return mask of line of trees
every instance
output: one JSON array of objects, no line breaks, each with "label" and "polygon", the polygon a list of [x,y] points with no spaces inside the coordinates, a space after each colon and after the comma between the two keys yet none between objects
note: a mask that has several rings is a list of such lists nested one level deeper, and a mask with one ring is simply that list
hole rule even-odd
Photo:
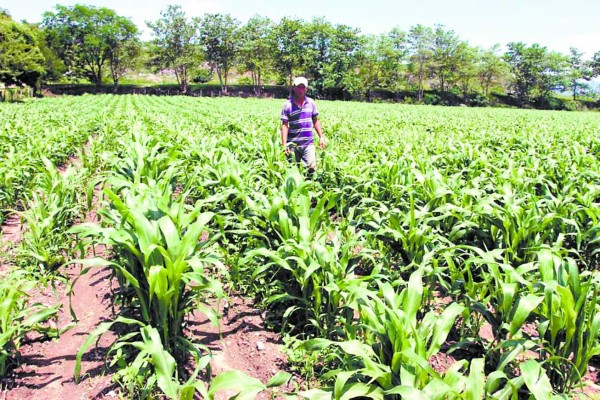
[{"label": "line of trees", "polygon": [[166,69],[174,72],[182,92],[187,93],[190,81],[203,82],[216,72],[223,92],[227,92],[232,69],[248,75],[257,95],[266,81],[289,85],[294,75],[308,76],[315,95],[325,96],[342,93],[346,97],[368,97],[373,90],[386,90],[393,93],[412,92],[422,102],[426,88],[467,97],[477,92],[487,97],[493,88],[500,87],[512,94],[523,105],[538,101],[556,90],[571,90],[574,100],[590,92],[588,81],[600,75],[600,50],[587,61],[579,50],[573,47],[567,55],[552,51],[538,44],[508,43],[503,54],[499,45],[486,49],[471,46],[455,32],[440,25],[430,27],[416,24],[405,31],[397,28],[379,35],[362,35],[358,29],[342,24],[335,25],[320,17],[310,21],[286,17],[277,22],[263,16],[254,16],[244,24],[227,14],[207,14],[189,19],[180,6],[168,6],[156,21],[146,22],[154,39],[142,43],[139,30],[132,21],[107,8],[82,5],[68,7],[57,5],[54,11],[44,12],[42,24],[32,25],[13,21],[7,11],[0,11],[0,80],[7,83],[36,85],[41,80],[85,79],[98,85],[109,77],[116,88],[121,78],[128,72],[150,67],[157,71]]}]

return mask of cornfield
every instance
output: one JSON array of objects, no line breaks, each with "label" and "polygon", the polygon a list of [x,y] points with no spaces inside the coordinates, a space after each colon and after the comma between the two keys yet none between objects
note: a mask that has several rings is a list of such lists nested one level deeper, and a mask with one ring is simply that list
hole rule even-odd
[{"label": "cornfield", "polygon": [[[599,271],[600,255],[600,119],[596,113],[578,113],[320,102],[320,116],[329,146],[318,154],[317,173],[309,177],[301,166],[288,163],[279,143],[279,100],[133,96],[92,96],[79,98],[42,99],[21,104],[0,104],[0,221],[15,212],[27,223],[9,275],[18,284],[1,289],[7,293],[1,307],[3,347],[0,369],[5,374],[25,332],[34,329],[57,337],[61,331],[42,326],[59,308],[25,307],[26,290],[42,277],[59,275],[62,265],[81,264],[83,275],[97,268],[109,268],[119,287],[114,298],[121,310],[91,333],[78,355],[78,361],[100,336],[118,326],[120,335],[112,344],[106,360],[119,369],[114,376],[126,398],[212,398],[223,388],[235,389],[243,399],[286,383],[292,375],[282,372],[265,384],[234,370],[210,379],[210,350],[186,335],[186,319],[198,309],[218,326],[220,304],[232,290],[254,298],[287,340],[292,368],[318,384],[285,394],[310,399],[472,399],[569,398],[581,385],[591,359],[600,355]],[[435,370],[429,361],[443,351],[459,360],[446,371]],[[101,244],[112,250],[109,257],[83,258],[86,249]],[[86,209],[98,208],[98,223],[78,223]],[[74,157],[81,167],[58,175],[57,168]],[[479,334],[485,326],[490,336]]]}]

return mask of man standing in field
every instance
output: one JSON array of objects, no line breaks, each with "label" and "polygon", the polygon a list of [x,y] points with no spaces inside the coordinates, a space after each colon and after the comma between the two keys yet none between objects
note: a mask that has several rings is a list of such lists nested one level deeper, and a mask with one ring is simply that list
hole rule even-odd
[{"label": "man standing in field", "polygon": [[295,159],[296,163],[302,161],[309,169],[312,174],[316,169],[316,159],[313,126],[319,137],[319,144],[321,149],[325,149],[326,143],[325,138],[319,121],[317,108],[314,100],[306,96],[308,85],[307,79],[303,77],[298,77],[294,79],[292,87],[292,95],[284,104],[282,111],[281,118],[282,122],[281,133],[282,144],[288,157]]}]

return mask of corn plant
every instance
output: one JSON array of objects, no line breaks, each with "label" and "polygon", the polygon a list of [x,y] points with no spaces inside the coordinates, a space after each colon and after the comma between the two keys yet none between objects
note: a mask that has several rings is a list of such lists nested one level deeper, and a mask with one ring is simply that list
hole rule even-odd
[{"label": "corn plant", "polygon": [[539,285],[544,297],[539,309],[540,322],[537,327],[542,341],[540,356],[553,388],[559,392],[569,391],[580,382],[587,369],[590,358],[600,353],[600,345],[598,341],[600,334],[599,288],[600,278],[597,272],[580,272],[574,259],[561,257],[560,253],[547,248],[538,251],[538,258],[541,280]]},{"label": "corn plant", "polygon": [[270,379],[266,384],[255,378],[251,377],[240,371],[234,370],[221,373],[211,380],[206,398],[210,400],[213,400],[218,393],[222,390],[232,391],[237,393],[230,399],[255,399],[259,393],[268,393],[271,399],[280,398],[281,392],[278,387],[288,383],[293,376],[289,373],[281,371]]},{"label": "corn plant", "polygon": [[57,316],[60,305],[49,307],[39,303],[29,304],[28,300],[29,296],[28,292],[35,287],[36,282],[25,278],[22,273],[16,272],[3,278],[0,285],[0,376],[5,376],[10,369],[19,362],[19,352],[22,341],[27,333],[33,331],[38,332],[50,337],[58,337],[61,331],[47,322]]},{"label": "corn plant", "polygon": [[456,303],[452,303],[438,316],[432,310],[419,319],[419,310],[422,304],[423,294],[422,271],[418,270],[412,273],[406,287],[397,295],[390,283],[381,283],[379,292],[375,293],[363,290],[349,294],[348,301],[350,306],[358,310],[360,323],[359,328],[363,339],[343,342],[335,342],[325,339],[314,339],[306,342],[304,346],[310,350],[317,350],[334,345],[339,347],[346,358],[347,371],[334,371],[331,375],[337,375],[333,398],[350,398],[349,392],[354,396],[363,396],[371,398],[397,398],[401,396],[409,396],[422,390],[435,398],[452,398],[451,394],[463,391],[467,385],[459,372],[465,366],[465,362],[460,363],[443,378],[428,364],[429,358],[439,352],[451,329],[457,316],[463,311],[463,307]]},{"label": "corn plant", "polygon": [[19,252],[21,256],[34,260],[39,272],[43,274],[54,272],[64,261],[69,252],[69,239],[66,230],[74,220],[82,215],[82,207],[83,197],[80,193],[80,187],[82,176],[77,174],[73,168],[69,169],[62,175],[48,159],[44,158],[45,172],[38,175],[38,192],[32,192],[27,201],[27,210],[20,212],[21,218],[27,222]]},{"label": "corn plant", "polygon": [[[476,255],[466,259],[464,269],[470,271],[479,269],[482,281],[478,283],[471,281],[471,277],[463,282],[461,286],[466,294],[462,299],[469,307],[470,313],[466,314],[466,322],[471,331],[465,336],[451,348],[454,350],[460,348],[473,350],[479,348],[485,356],[488,371],[498,370],[503,371],[507,365],[516,360],[517,356],[527,350],[535,348],[535,344],[528,335],[523,332],[524,326],[532,317],[537,307],[542,301],[542,297],[534,292],[533,286],[528,280],[536,266],[529,264],[524,264],[516,268],[502,262],[502,252],[496,250],[485,252],[478,249],[472,249]],[[479,330],[483,321],[490,325],[492,337],[489,341],[479,336]],[[473,290],[474,287],[482,290]]]},{"label": "corn plant", "polygon": [[[148,336],[148,329],[155,329],[164,351],[179,361],[192,354],[199,364],[208,349],[192,344],[185,336],[185,318],[196,309],[200,309],[216,324],[218,319],[217,314],[204,302],[209,300],[208,296],[223,297],[221,284],[208,276],[207,267],[219,264],[218,259],[211,255],[210,246],[218,237],[205,237],[209,232],[207,225],[214,214],[207,212],[202,213],[201,205],[189,210],[184,201],[173,200],[168,177],[154,185],[150,180],[150,186],[139,183],[130,188],[121,188],[121,197],[110,189],[103,191],[110,202],[110,206],[98,213],[103,216],[105,227],[88,223],[71,229],[83,240],[89,238],[94,242],[111,246],[118,256],[116,262],[97,259],[75,261],[90,266],[110,266],[118,278],[121,293],[136,319],[126,320],[129,325],[141,327],[141,331],[119,338],[117,348],[127,345],[140,349],[140,345],[132,341],[134,335]],[[105,327],[90,337],[78,354],[77,375],[82,354],[97,336],[105,332],[109,327]],[[158,370],[161,365],[153,365],[158,377],[162,373]],[[164,391],[163,387],[157,377],[159,386]],[[165,393],[171,397],[172,391]]]}]

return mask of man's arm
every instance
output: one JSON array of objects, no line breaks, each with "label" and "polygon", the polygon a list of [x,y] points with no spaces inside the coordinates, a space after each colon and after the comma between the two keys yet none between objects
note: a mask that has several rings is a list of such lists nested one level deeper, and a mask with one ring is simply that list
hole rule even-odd
[{"label": "man's arm", "polygon": [[319,121],[317,116],[313,116],[312,118],[313,122],[313,125],[319,137],[319,144],[321,149],[324,149],[326,145],[326,141],[321,127],[320,121]]},{"label": "man's arm", "polygon": [[284,147],[286,154],[290,152],[291,151],[289,147],[287,145],[287,141],[289,129],[289,126],[287,121],[282,121],[281,132],[281,136],[282,146]]}]

